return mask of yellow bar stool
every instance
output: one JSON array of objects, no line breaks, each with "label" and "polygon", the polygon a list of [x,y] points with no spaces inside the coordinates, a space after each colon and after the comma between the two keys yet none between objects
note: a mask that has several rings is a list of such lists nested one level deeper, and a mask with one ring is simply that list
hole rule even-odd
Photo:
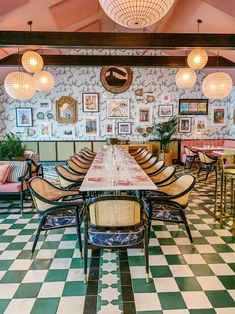
[{"label": "yellow bar stool", "polygon": [[[222,170],[221,179],[221,193],[220,210],[220,224],[227,229],[231,229],[233,236],[235,235],[235,194],[234,186],[235,174],[235,166],[229,165],[231,166],[224,166]],[[229,179],[231,182],[231,189],[229,189],[227,185],[228,181]],[[230,199],[228,204],[228,193],[230,193]],[[230,208],[229,205],[230,202]]]}]

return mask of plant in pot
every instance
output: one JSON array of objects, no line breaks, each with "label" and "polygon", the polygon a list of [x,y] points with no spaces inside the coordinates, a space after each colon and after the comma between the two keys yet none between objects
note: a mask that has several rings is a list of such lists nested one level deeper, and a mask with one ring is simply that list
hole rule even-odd
[{"label": "plant in pot", "polygon": [[0,145],[0,160],[11,160],[16,159],[20,160],[21,159],[25,159],[24,152],[25,154],[26,147],[22,142],[20,138],[16,135],[13,133],[11,132],[7,134],[6,135],[4,139]]},{"label": "plant in pot", "polygon": [[178,123],[177,116],[175,116],[173,117],[167,121],[158,123],[154,125],[153,126],[152,134],[153,134],[160,143],[160,153],[163,153],[165,162],[168,165],[172,163],[171,150],[170,152],[169,145],[173,135],[177,134],[177,125]]}]

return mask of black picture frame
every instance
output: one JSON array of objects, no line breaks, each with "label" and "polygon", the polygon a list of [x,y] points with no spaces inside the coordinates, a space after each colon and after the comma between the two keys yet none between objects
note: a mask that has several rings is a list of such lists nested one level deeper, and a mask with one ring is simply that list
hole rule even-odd
[{"label": "black picture frame", "polygon": [[[131,122],[118,122],[118,135],[130,135],[132,132],[132,126]],[[127,130],[123,129],[123,127],[127,127]]]},{"label": "black picture frame", "polygon": [[19,127],[32,127],[33,125],[33,121],[32,108],[20,107],[22,108],[16,108],[16,126]]},{"label": "black picture frame", "polygon": [[82,104],[83,112],[99,112],[99,93],[92,93],[86,92],[88,93],[82,93]]},{"label": "black picture frame", "polygon": [[178,121],[178,132],[181,133],[191,133],[192,131],[192,118],[190,117],[180,117]]},{"label": "black picture frame", "polygon": [[208,99],[179,99],[179,115],[208,115]]}]

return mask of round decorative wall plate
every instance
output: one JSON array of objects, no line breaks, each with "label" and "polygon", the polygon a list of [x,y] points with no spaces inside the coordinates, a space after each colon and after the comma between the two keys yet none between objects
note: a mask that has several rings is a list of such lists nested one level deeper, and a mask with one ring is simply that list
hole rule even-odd
[{"label": "round decorative wall plate", "polygon": [[47,117],[49,120],[53,119],[53,114],[51,113],[47,113]]},{"label": "round decorative wall plate", "polygon": [[36,116],[38,120],[39,119],[44,119],[45,115],[43,112],[38,112]]},{"label": "round decorative wall plate", "polygon": [[108,66],[109,67],[104,67],[101,69],[100,76],[101,82],[104,88],[110,92],[116,94],[121,93],[127,90],[130,86],[132,82],[133,75],[132,70],[128,67]]}]

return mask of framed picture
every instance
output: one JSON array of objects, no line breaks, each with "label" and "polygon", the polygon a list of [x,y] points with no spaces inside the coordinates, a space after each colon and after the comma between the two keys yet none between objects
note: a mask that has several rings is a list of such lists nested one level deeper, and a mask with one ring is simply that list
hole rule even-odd
[{"label": "framed picture", "polygon": [[106,126],[105,131],[106,135],[115,135],[115,122],[113,121],[110,122],[109,120],[107,123],[106,121]]},{"label": "framed picture", "polygon": [[119,122],[118,125],[118,134],[120,135],[124,135],[131,134],[131,123],[129,122]]},{"label": "framed picture", "polygon": [[83,93],[82,95],[83,111],[86,112],[98,112],[99,110],[99,94],[97,93]]},{"label": "framed picture", "polygon": [[161,103],[166,104],[170,102],[171,102],[171,94],[162,94],[161,97]]},{"label": "framed picture", "polygon": [[49,122],[42,122],[40,126],[40,134],[43,136],[51,136],[52,132],[51,127],[51,123]]},{"label": "framed picture", "polygon": [[173,106],[171,105],[159,105],[159,109],[158,113],[159,117],[172,117],[173,115]]},{"label": "framed picture", "polygon": [[178,128],[179,133],[190,133],[191,131],[192,118],[185,117],[181,117],[180,119],[179,117]]},{"label": "framed picture", "polygon": [[77,119],[77,104],[75,100],[72,97],[68,96],[63,96],[57,101],[56,102],[56,121],[59,121],[57,122],[66,124],[70,123],[76,123]]},{"label": "framed picture", "polygon": [[92,136],[98,136],[99,134],[99,117],[97,116],[86,116],[84,120],[85,124],[85,135]]},{"label": "framed picture", "polygon": [[107,67],[103,67],[101,70],[100,75],[100,79],[102,84],[105,89],[112,93],[116,94],[121,93],[127,90],[130,86],[132,82],[133,75],[131,70],[129,67],[109,66]]},{"label": "framed picture", "polygon": [[213,107],[212,110],[212,122],[211,120],[212,125],[217,126],[222,126],[226,125],[226,108],[224,107]]},{"label": "framed picture", "polygon": [[129,118],[130,116],[130,103],[129,99],[107,99],[107,117],[110,118]]},{"label": "framed picture", "polygon": [[33,125],[32,112],[32,108],[16,108],[16,123],[17,127],[31,127]]},{"label": "framed picture", "polygon": [[47,111],[50,111],[51,109],[51,100],[46,99],[42,99],[41,101],[40,99],[40,103],[39,106],[42,111],[43,109]]},{"label": "framed picture", "polygon": [[208,99],[180,99],[179,102],[179,115],[207,115],[208,113]]},{"label": "framed picture", "polygon": [[152,107],[151,107],[142,106],[138,108],[137,119],[138,122],[142,124],[146,124],[148,125],[152,124]]},{"label": "framed picture", "polygon": [[75,127],[73,126],[69,126],[69,125],[67,126],[60,126],[60,136],[63,137],[70,138],[74,138],[76,134],[75,133]]},{"label": "framed picture", "polygon": [[195,129],[201,131],[205,131],[207,128],[207,118],[205,117],[199,117],[195,119]]}]

